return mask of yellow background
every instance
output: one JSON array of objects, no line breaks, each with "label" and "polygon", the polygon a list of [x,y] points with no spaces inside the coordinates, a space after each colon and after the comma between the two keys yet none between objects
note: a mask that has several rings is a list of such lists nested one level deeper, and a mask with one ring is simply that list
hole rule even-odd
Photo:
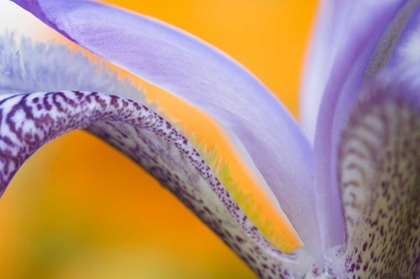
[{"label": "yellow background", "polygon": [[[49,143],[28,160],[16,176],[0,201],[0,278],[220,278],[255,278],[246,266],[193,215],[167,191],[160,186],[133,163],[100,141],[85,132],[77,131]],[[297,95],[303,57],[316,4],[314,0],[187,0],[121,1],[116,0],[107,2],[155,17],[179,27],[207,41],[226,52],[245,66],[267,85],[283,102],[297,117]],[[162,92],[145,84],[146,93],[155,98],[161,98]]]}]

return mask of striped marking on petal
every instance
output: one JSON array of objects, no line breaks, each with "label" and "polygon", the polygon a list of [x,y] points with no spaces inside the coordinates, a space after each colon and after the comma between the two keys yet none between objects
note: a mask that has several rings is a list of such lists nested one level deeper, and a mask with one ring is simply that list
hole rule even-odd
[{"label": "striped marking on petal", "polygon": [[63,91],[57,92],[23,94],[3,97],[0,103],[0,190],[2,194],[15,173],[27,158],[46,142],[74,129],[84,128],[108,142],[148,171],[172,192],[202,220],[254,270],[260,278],[302,278],[304,273],[311,266],[311,259],[305,250],[298,250],[290,254],[281,253],[265,239],[245,215],[201,157],[184,136],[177,131],[171,124],[145,106],[121,97],[93,92]]},{"label": "striped marking on petal", "polygon": [[345,246],[338,250],[337,257],[331,262],[337,278],[413,278],[419,260],[420,250],[420,111],[418,90],[413,90],[412,83],[406,79],[409,75],[395,71],[376,78],[363,93],[352,112],[341,139],[339,160],[340,182],[346,232]]}]

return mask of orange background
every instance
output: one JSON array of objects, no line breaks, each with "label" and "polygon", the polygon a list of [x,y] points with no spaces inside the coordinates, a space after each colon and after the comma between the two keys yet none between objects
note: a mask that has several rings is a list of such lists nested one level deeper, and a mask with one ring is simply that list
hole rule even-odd
[{"label": "orange background", "polygon": [[[0,278],[237,278],[254,278],[253,274],[226,246],[177,200],[132,162],[89,134],[77,131],[49,143],[25,163],[0,201]],[[134,1],[114,1],[107,2],[155,17],[181,28],[207,41],[226,52],[245,66],[258,77],[282,100],[295,116],[297,115],[297,95],[303,57],[316,4],[314,0],[156,0],[138,4]],[[146,93],[153,98],[161,98],[161,91],[145,84]],[[211,144],[211,139],[206,139],[206,143]]]}]

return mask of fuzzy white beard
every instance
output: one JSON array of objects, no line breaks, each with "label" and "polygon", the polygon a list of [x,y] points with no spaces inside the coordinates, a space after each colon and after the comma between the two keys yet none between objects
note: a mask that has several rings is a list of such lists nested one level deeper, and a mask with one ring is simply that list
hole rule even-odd
[{"label": "fuzzy white beard", "polygon": [[142,104],[146,103],[144,94],[141,90],[139,85],[134,85],[131,80],[125,79],[121,79],[118,74],[110,70],[105,63],[98,58],[89,58],[81,52],[75,51],[68,49],[66,45],[52,42],[34,42],[28,38],[13,34],[8,31],[3,31],[0,35],[0,94],[23,93],[42,91],[77,90],[93,91],[123,96]]}]

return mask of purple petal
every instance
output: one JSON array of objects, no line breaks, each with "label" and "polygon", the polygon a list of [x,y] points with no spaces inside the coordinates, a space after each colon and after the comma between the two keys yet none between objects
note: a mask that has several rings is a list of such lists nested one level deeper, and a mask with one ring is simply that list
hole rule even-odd
[{"label": "purple petal", "polygon": [[310,256],[303,249],[291,254],[283,254],[269,244],[242,212],[200,156],[183,136],[169,123],[145,106],[121,97],[93,92],[63,91],[59,92],[23,94],[2,97],[0,104],[0,193],[2,194],[15,173],[27,158],[45,143],[74,129],[85,128],[92,133],[105,140],[148,171],[193,211],[261,277],[267,278],[277,276],[281,277],[294,276],[301,278],[310,265]]},{"label": "purple petal", "polygon": [[315,136],[317,118],[326,84],[331,73],[332,64],[335,60],[337,51],[340,45],[341,39],[345,36],[345,32],[342,32],[346,27],[350,6],[354,4],[350,1],[327,1],[320,2],[319,11],[315,23],[315,28],[314,33],[308,48],[308,58],[305,64],[305,70],[302,81],[302,86],[300,100],[300,120],[303,130],[311,142],[313,143]]},{"label": "purple petal", "polygon": [[400,67],[383,72],[364,89],[353,108],[342,135],[339,152],[339,178],[345,223],[345,245],[339,249],[334,260],[332,269],[339,278],[418,278],[420,255],[420,138],[420,70],[418,64]]},{"label": "purple petal", "polygon": [[341,206],[339,196],[337,182],[337,161],[338,139],[350,109],[364,81],[377,73],[386,63],[387,55],[387,49],[392,38],[383,40],[387,35],[392,33],[394,27],[400,27],[400,17],[407,17],[406,10],[411,5],[417,5],[415,1],[409,1],[405,4],[398,0],[390,0],[386,1],[353,1],[349,8],[348,16],[345,26],[339,31],[345,33],[336,52],[322,101],[317,122],[317,126],[314,149],[314,170],[316,197],[316,205],[323,243],[325,249],[343,243],[344,233],[342,229],[343,220],[340,211]]},{"label": "purple petal", "polygon": [[316,219],[312,181],[312,152],[309,144],[289,114],[268,90],[248,72],[235,62],[217,50],[181,31],[153,19],[101,4],[83,1],[58,1],[54,0],[26,1],[16,0],[17,3],[72,40],[102,57],[177,95],[200,108],[214,117],[238,137],[278,199],[282,207],[307,247],[316,254],[320,253],[318,223]]}]

